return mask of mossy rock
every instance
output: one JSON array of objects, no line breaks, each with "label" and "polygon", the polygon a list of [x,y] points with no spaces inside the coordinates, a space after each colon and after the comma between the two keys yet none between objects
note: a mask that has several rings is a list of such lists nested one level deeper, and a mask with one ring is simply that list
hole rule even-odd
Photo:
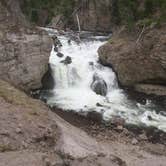
[{"label": "mossy rock", "polygon": [[[0,80],[0,97],[1,97],[6,101],[11,104],[16,105],[20,105],[33,110],[33,112],[36,111],[38,111],[40,107],[40,103],[36,100],[32,99],[23,92],[17,89],[8,83],[4,81]],[[36,112],[32,114],[37,114]]]},{"label": "mossy rock", "polygon": [[0,152],[6,152],[13,151],[14,150],[11,145],[7,144],[0,144]]}]

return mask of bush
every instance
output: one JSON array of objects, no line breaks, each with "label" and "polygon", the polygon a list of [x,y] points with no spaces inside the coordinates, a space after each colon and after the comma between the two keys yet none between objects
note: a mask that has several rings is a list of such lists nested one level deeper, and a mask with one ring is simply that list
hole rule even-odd
[{"label": "bush", "polygon": [[23,12],[26,14],[30,21],[37,23],[38,21],[38,11],[43,10],[47,10],[48,12],[48,16],[47,23],[49,23],[54,15],[56,15],[60,14],[66,16],[64,17],[69,17],[73,11],[75,3],[75,0],[23,0],[22,5]]},{"label": "bush", "polygon": [[[141,10],[139,9],[141,2],[141,0],[111,0],[112,3],[111,14],[113,18],[112,21],[116,24],[121,24],[126,25],[130,28],[139,20],[144,20],[145,18],[152,19],[160,20],[160,22],[166,21],[166,0],[146,0],[142,1],[144,6]],[[31,21],[36,22],[37,22],[38,18],[38,12],[33,12],[36,10],[43,10],[43,9],[48,11],[48,19],[47,23],[49,23],[53,16],[56,15],[63,15],[65,19],[68,19],[71,15],[74,10],[75,6],[75,0],[22,0],[23,2],[23,7],[22,7],[24,12]],[[158,17],[156,19],[156,12]]]},{"label": "bush", "polygon": [[[140,5],[140,1],[138,0],[113,0],[113,15],[115,22],[113,23],[125,25],[129,28],[130,31],[137,21],[142,20],[142,24],[143,23],[146,25],[150,25],[151,22],[165,22],[166,20],[166,0],[145,0],[144,5],[144,6],[141,10],[139,9]],[[118,19],[118,23],[117,22]]]}]

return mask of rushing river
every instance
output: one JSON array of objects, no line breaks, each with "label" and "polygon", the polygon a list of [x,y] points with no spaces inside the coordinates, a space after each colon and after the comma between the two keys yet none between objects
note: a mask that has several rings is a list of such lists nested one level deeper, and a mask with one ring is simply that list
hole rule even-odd
[{"label": "rushing river", "polygon": [[[132,124],[148,126],[153,126],[166,132],[166,116],[156,112],[153,106],[149,101],[144,105],[130,101],[126,96],[123,90],[118,87],[118,85],[115,74],[111,68],[105,67],[100,64],[98,60],[98,55],[97,51],[99,47],[105,43],[105,41],[99,40],[101,38],[96,36],[95,39],[82,40],[80,44],[72,40],[70,44],[68,41],[69,37],[62,35],[57,36],[63,45],[59,51],[59,52],[63,53],[64,57],[58,57],[53,47],[51,54],[49,62],[51,67],[53,76],[55,81],[55,85],[53,91],[52,89],[53,96],[47,98],[47,102],[49,105],[58,107],[64,110],[72,110],[78,112],[85,113],[89,111],[94,111],[98,112],[102,114],[104,120],[110,120],[113,116],[117,116],[121,117],[125,119],[127,123]],[[94,80],[94,76],[97,76],[98,80],[102,82],[105,87],[104,91],[102,95],[96,93],[93,87]],[[63,63],[66,57],[70,57],[70,64],[65,64]]]}]

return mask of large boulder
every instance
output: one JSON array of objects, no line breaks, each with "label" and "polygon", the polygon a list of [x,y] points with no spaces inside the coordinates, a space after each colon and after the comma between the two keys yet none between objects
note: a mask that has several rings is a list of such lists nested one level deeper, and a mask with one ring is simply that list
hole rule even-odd
[{"label": "large boulder", "polygon": [[121,33],[115,34],[110,41],[99,49],[100,62],[113,68],[116,73],[118,78],[121,85],[130,87],[134,87],[138,84],[162,85],[164,86],[166,82],[166,35],[165,30],[166,32],[166,25],[161,25],[163,26],[156,28],[152,27],[144,30],[137,31],[133,34],[134,33],[126,33],[125,35],[125,30],[121,31]]},{"label": "large boulder", "polygon": [[66,65],[73,63],[72,62],[72,58],[68,56],[63,60],[60,62]]},{"label": "large boulder", "polygon": [[25,90],[33,89],[41,87],[41,79],[46,71],[52,44],[50,39],[48,35],[44,32],[35,28],[31,27],[29,23],[25,19],[24,15],[22,13],[19,5],[19,1],[1,1],[0,2],[0,78],[10,82],[16,86]]},{"label": "large boulder", "polygon": [[97,94],[102,96],[106,96],[107,94],[107,85],[105,81],[99,76],[95,73],[93,76],[93,80],[91,85],[91,89]]},{"label": "large boulder", "polygon": [[48,36],[44,34],[40,34],[40,36],[38,33],[28,34],[23,33],[19,34],[10,32],[6,34],[5,33],[4,37],[0,40],[0,78],[1,78],[12,83],[16,86],[17,86],[26,90],[38,88],[41,86],[41,79],[46,71],[47,71],[47,67],[51,48],[51,42]]}]

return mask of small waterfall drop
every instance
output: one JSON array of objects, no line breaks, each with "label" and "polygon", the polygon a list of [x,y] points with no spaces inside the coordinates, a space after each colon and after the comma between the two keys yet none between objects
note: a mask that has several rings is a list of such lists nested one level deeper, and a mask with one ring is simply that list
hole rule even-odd
[{"label": "small waterfall drop", "polygon": [[[125,119],[127,123],[148,126],[153,126],[158,128],[166,132],[166,116],[161,115],[151,108],[151,106],[148,102],[146,105],[134,104],[132,101],[128,100],[123,90],[118,87],[118,85],[115,74],[111,68],[105,67],[101,65],[98,61],[97,49],[106,42],[97,39],[101,38],[96,36],[95,40],[85,40],[78,44],[78,43],[74,41],[68,42],[69,38],[60,34],[59,38],[63,45],[59,51],[64,55],[59,58],[53,47],[51,54],[49,62],[52,70],[55,83],[55,86],[53,90],[53,96],[51,96],[46,100],[49,105],[58,107],[64,110],[72,110],[77,112],[81,112],[85,113],[89,111],[94,111],[98,112],[102,114],[105,121],[110,120],[114,116],[119,116]],[[95,74],[105,86],[104,95],[99,94],[101,90],[97,94],[95,91],[92,84],[93,84]],[[63,63],[66,61],[67,57],[71,59],[69,63]],[[99,85],[99,89],[104,87]]]}]

